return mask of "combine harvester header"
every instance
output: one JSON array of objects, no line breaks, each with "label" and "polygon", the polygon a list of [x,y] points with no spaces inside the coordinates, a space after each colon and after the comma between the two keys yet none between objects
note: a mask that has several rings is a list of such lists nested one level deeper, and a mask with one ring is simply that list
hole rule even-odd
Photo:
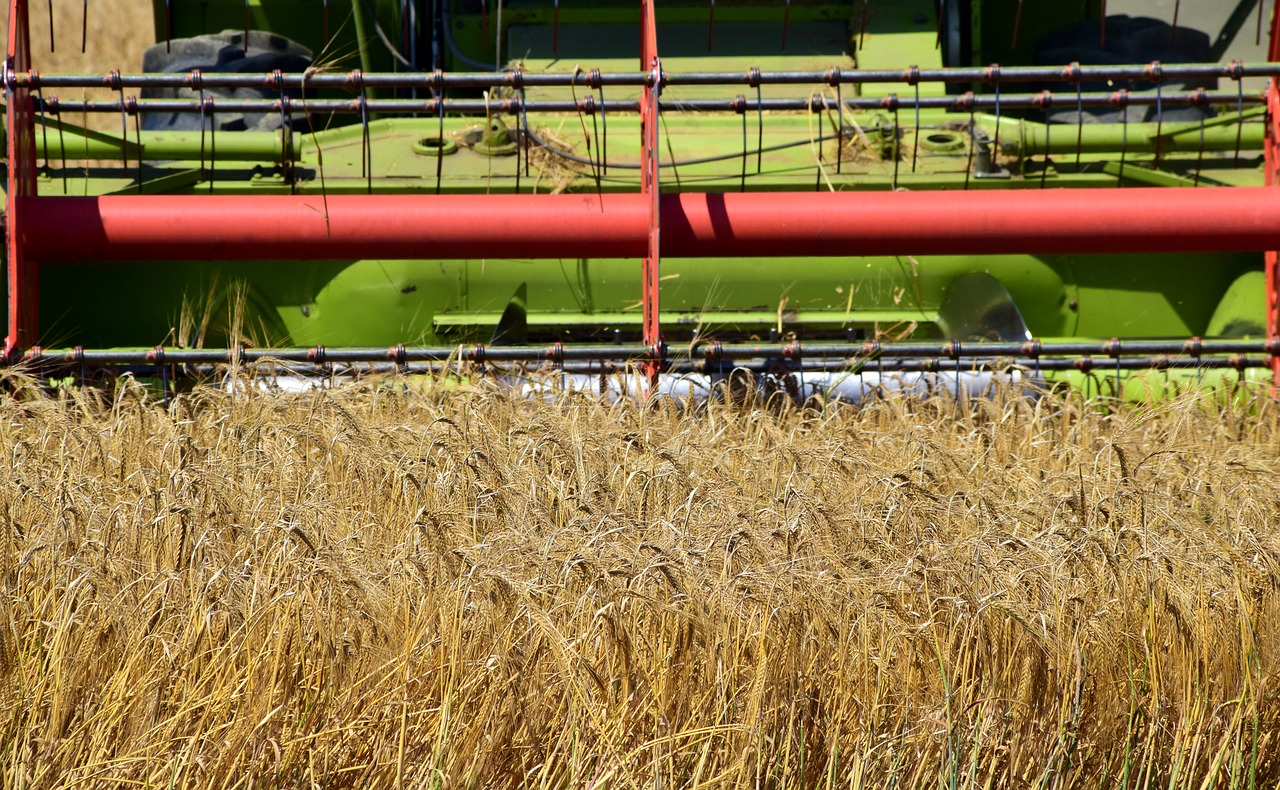
[{"label": "combine harvester header", "polygon": [[[40,71],[26,0],[10,0],[6,89],[7,360],[60,376],[124,369],[158,373],[168,388],[183,370],[270,360],[295,372],[436,369],[456,361],[561,370],[575,386],[705,395],[737,369],[766,389],[856,400],[887,389],[977,391],[997,376],[1084,387],[1122,397],[1153,397],[1172,387],[1280,379],[1276,249],[1280,247],[1280,18],[1267,2],[1173,2],[1168,20],[1145,15],[1152,3],[1061,3],[910,0],[753,4],[603,2],[587,6],[520,0],[155,0],[157,38],[139,73],[55,74]],[[1264,27],[1271,29],[1264,61],[1242,57],[1262,47]]]}]

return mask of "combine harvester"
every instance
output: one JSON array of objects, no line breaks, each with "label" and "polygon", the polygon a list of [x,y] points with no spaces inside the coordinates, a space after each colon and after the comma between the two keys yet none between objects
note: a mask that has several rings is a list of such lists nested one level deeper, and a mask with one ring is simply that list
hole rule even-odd
[{"label": "combine harvester", "polygon": [[[552,368],[574,386],[701,395],[733,376],[759,389],[850,399],[899,388],[974,392],[999,375],[1139,399],[1181,387],[1231,385],[1280,377],[1276,248],[1280,248],[1279,19],[1269,0],[1069,0],[771,0],[767,2],[560,0],[154,0],[156,42],[143,61],[101,74],[42,73],[39,56],[56,43],[30,40],[28,0],[11,0],[5,92],[7,102],[7,361],[63,379],[129,369],[173,386],[184,374],[267,360],[294,373],[434,370],[461,363],[513,372]],[[88,0],[83,36],[112,5]]]}]

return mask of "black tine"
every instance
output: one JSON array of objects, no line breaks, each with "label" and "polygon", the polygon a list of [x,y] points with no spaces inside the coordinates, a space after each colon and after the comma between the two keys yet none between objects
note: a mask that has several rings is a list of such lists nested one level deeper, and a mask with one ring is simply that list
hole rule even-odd
[{"label": "black tine", "polygon": [[[522,131],[526,139],[524,147],[524,161],[525,177],[530,177],[530,155],[531,141],[528,137],[530,130],[527,118],[527,112],[525,108],[525,94],[523,86],[521,89],[521,119]],[[607,122],[605,126],[606,142],[607,140]]]},{"label": "black tine", "polygon": [[[113,80],[116,84],[116,88],[119,93],[120,100],[119,102],[122,126],[121,143],[123,168],[127,172],[129,163],[127,150],[128,134],[128,129],[126,109],[124,99],[123,88],[118,79],[113,76]],[[112,71],[111,75],[118,75],[118,72]]]},{"label": "black tine", "polygon": [[893,104],[893,111],[894,115],[892,132],[894,136],[893,147],[894,170],[893,171],[892,188],[896,191],[898,183],[900,152],[899,147],[900,143],[899,112],[896,99]]},{"label": "black tine", "polygon": [[789,25],[790,5],[791,0],[785,0],[784,7],[784,13],[782,33],[781,48],[782,52],[786,50],[787,42],[787,37]]},{"label": "black tine", "polygon": [[166,52],[171,53],[171,43],[173,30],[172,13],[172,0],[166,0],[166,25],[165,36]]},{"label": "black tine", "polygon": [[1044,152],[1040,182],[1040,188],[1043,189],[1046,184],[1047,173],[1049,168],[1051,151],[1050,138],[1051,121],[1048,103],[1046,101],[1045,112],[1045,137]]},{"label": "black tine", "polygon": [[836,170],[837,174],[841,174],[842,170],[842,165],[844,141],[843,109],[844,107],[842,96],[841,83],[837,80],[835,87],[837,95],[836,111],[837,115],[836,125],[837,135],[837,153]]},{"label": "black tine", "polygon": [[82,5],[82,42],[81,53],[85,54],[87,50],[87,16],[88,0],[83,0]]},{"label": "black tine", "polygon": [[362,91],[360,99],[363,131],[362,132],[362,171],[366,177],[367,187],[367,194],[372,194],[372,149],[367,102],[362,85]]},{"label": "black tine", "polygon": [[992,153],[992,160],[993,168],[997,166],[1000,153],[1001,112],[1000,103],[1000,82],[997,80],[994,85],[994,101],[995,129]]},{"label": "black tine", "polygon": [[1100,46],[1105,49],[1106,43],[1106,30],[1107,8],[1107,0],[1101,0],[1101,14],[1100,37]]},{"label": "black tine", "polygon": [[[439,139],[443,148],[444,138],[444,91],[443,87],[436,97],[439,131]],[[436,182],[435,193],[438,195],[441,191],[443,155],[436,157]]]},{"label": "black tine", "polygon": [[[824,154],[823,150],[824,134],[823,124],[824,120],[822,109],[819,109],[818,134],[818,141],[817,164],[815,178],[815,191],[820,191],[822,182],[822,168],[821,164]],[[825,95],[822,98],[822,104],[825,108]],[[811,97],[810,101],[811,105],[810,112],[813,111]]]},{"label": "black tine", "polygon": [[1193,186],[1198,188],[1200,181],[1205,148],[1205,123],[1206,117],[1202,112],[1199,129],[1199,143],[1196,170]]},{"label": "black tine", "polygon": [[1171,29],[1170,44],[1174,45],[1176,42],[1178,25],[1181,0],[1175,0],[1173,14]]},{"label": "black tine", "polygon": [[50,29],[49,31],[50,51],[51,53],[55,52],[55,33],[54,29],[55,25],[54,21],[53,0],[48,0],[49,24]]},{"label": "black tine", "polygon": [[37,103],[39,107],[40,115],[42,139],[45,156],[45,166],[47,170],[49,161],[48,150],[47,127],[48,119],[46,113],[46,105],[41,88],[37,82],[36,93]]},{"label": "black tine", "polygon": [[1163,122],[1162,105],[1162,82],[1157,82],[1156,87],[1156,103],[1157,125],[1157,131],[1154,150],[1154,162],[1158,169],[1162,154],[1162,126]]},{"label": "black tine", "polygon": [[137,146],[137,161],[136,161],[138,176],[138,195],[143,194],[143,152],[140,133],[140,116],[137,110],[136,99],[131,102],[131,113],[134,119],[135,139]]},{"label": "black tine", "polygon": [[598,194],[602,189],[601,178],[603,167],[603,162],[601,150],[598,119],[596,113],[592,111],[592,139],[594,142],[594,147],[596,163],[596,176],[597,188]]},{"label": "black tine", "polygon": [[1235,167],[1240,167],[1240,155],[1242,142],[1243,116],[1243,80],[1237,76],[1238,95],[1237,108],[1237,132],[1235,146]]},{"label": "black tine", "polygon": [[868,24],[869,10],[869,4],[870,0],[864,0],[860,24],[858,47],[859,55],[863,51],[865,44],[865,36]]},{"label": "black tine", "polygon": [[1018,40],[1023,11],[1024,0],[1019,0],[1016,7],[1011,44],[1011,48],[1016,49]]},{"label": "black tine", "polygon": [[200,149],[199,178],[203,180],[205,177],[205,129],[206,125],[205,110],[205,101],[203,87],[199,88],[200,116]]},{"label": "black tine", "polygon": [[913,174],[916,172],[921,124],[920,117],[919,90],[918,81],[915,85],[915,130],[913,138],[912,166],[911,170]]},{"label": "black tine", "polygon": [[715,0],[710,0],[709,6],[708,25],[707,52],[711,53],[713,49],[714,23],[715,19]]},{"label": "black tine", "polygon": [[1078,122],[1075,164],[1078,172],[1081,164],[1083,125],[1083,111],[1082,84],[1077,80],[1077,102]]},{"label": "black tine", "polygon": [[66,158],[66,152],[64,130],[64,126],[61,120],[60,112],[57,108],[57,97],[53,97],[54,107],[54,111],[58,117],[58,126],[63,187],[63,194],[68,194],[68,180]]},{"label": "black tine", "polygon": [[762,173],[763,133],[763,121],[762,98],[761,86],[757,83],[756,87],[757,93],[757,113],[758,117],[757,128],[757,174]]},{"label": "black tine", "polygon": [[216,132],[217,128],[216,111],[216,98],[211,96],[208,100],[210,123],[210,150],[209,173],[209,193],[213,194],[216,169]]},{"label": "black tine", "polygon": [[745,108],[745,97],[741,96],[738,98],[742,103],[742,111],[741,115],[742,121],[742,163],[740,181],[740,192],[745,192],[745,183],[747,167],[748,146],[747,141],[747,124]]},{"label": "black tine", "polygon": [[600,105],[600,117],[602,130],[601,145],[602,167],[602,173],[607,176],[608,159],[607,148],[607,116],[603,91],[603,86],[597,88]]},{"label": "black tine", "polygon": [[1122,188],[1127,149],[1128,118],[1127,101],[1121,105],[1122,135],[1122,140],[1121,151],[1117,181],[1117,188]]},{"label": "black tine", "polygon": [[973,167],[976,143],[975,112],[971,103],[970,108],[968,127],[969,135],[969,144],[965,175],[964,190],[968,191]]}]

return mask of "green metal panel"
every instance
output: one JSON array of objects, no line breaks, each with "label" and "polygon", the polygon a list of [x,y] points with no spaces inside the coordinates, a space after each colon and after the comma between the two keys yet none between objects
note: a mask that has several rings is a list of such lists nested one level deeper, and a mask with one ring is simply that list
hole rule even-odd
[{"label": "green metal panel", "polygon": [[[192,339],[191,329],[210,319],[204,341],[215,344],[237,320],[254,343],[369,345],[485,340],[517,287],[526,286],[531,334],[566,339],[638,334],[640,285],[638,261],[587,259],[537,262],[520,260],[167,263],[45,266],[41,308],[44,345],[141,346]],[[855,248],[838,259],[663,260],[662,322],[673,344],[698,333],[714,337],[799,336],[940,337],[936,314],[952,281],[972,271],[988,272],[1007,288],[1033,334],[1044,337],[1173,337],[1231,335],[1261,323],[1261,255],[859,257]],[[1008,179],[977,179],[963,113],[911,112],[777,113],[757,116],[665,114],[662,158],[684,163],[662,171],[665,189],[686,191],[883,190],[888,188],[969,190],[978,201],[986,189],[1260,183],[1261,112],[1224,108],[1204,123],[1048,126],[1011,115],[973,115],[976,128],[1002,141],[997,162],[1009,171]],[[597,179],[590,167],[540,155],[525,167],[519,156],[486,156],[465,141],[467,129],[485,118],[379,118],[365,132],[348,117],[308,134],[234,133],[218,133],[212,184],[199,133],[103,134],[51,122],[39,135],[42,194],[97,194],[138,192],[136,161],[146,159],[141,190],[156,193],[444,193],[638,190],[639,141],[638,118],[614,114],[605,119],[568,115],[530,118],[537,132],[582,157],[607,145],[614,167]],[[713,47],[708,53],[708,4],[665,4],[657,10],[666,70],[703,70],[931,67],[941,65],[932,0],[877,3],[861,37],[861,4],[795,1],[784,51],[780,33],[783,3],[718,7]],[[450,34],[464,55],[487,64],[518,58],[529,70],[571,72],[578,67],[636,71],[638,10],[633,0],[611,0],[562,8],[558,51],[551,52],[550,2],[504,2],[500,30],[495,5],[458,1],[450,4]],[[323,68],[396,68],[372,26],[375,20],[393,45],[400,44],[400,2],[369,0],[365,16],[350,1],[330,0],[328,50],[316,0],[249,0],[249,25],[294,39],[324,56]],[[1016,0],[972,1],[976,64],[1029,62],[1035,38],[1060,25],[1098,12],[1099,3],[1025,3],[1017,47],[1011,40]],[[158,41],[170,25],[177,38],[245,27],[244,0],[175,0],[171,21],[156,0]],[[443,133],[459,150],[441,160],[414,145]],[[767,87],[764,98],[802,97],[832,89],[809,85]],[[671,88],[668,100],[726,95],[725,88]],[[529,89],[529,101],[581,96],[586,89]],[[864,87],[864,95],[914,92],[896,85]],[[280,159],[291,150],[296,182],[286,182]],[[757,160],[750,152],[758,138],[766,147],[787,146]],[[610,88],[607,99],[635,98],[639,89]],[[372,174],[361,175],[361,153],[371,148]],[[230,317],[237,287],[244,296],[241,317]],[[1123,393],[1128,397],[1147,379],[1132,376]],[[921,95],[942,94],[942,86],[926,85]],[[1058,379],[1092,387],[1073,374]]]}]

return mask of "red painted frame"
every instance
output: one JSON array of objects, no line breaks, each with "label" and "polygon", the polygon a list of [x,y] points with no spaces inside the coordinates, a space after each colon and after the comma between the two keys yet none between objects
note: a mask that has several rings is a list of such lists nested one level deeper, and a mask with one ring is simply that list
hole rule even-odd
[{"label": "red painted frame", "polygon": [[659,136],[659,105],[663,76],[656,34],[655,0],[641,0],[641,44],[640,67],[651,75],[644,88],[641,103],[642,169],[641,193],[646,200],[648,211],[647,247],[642,266],[642,320],[643,342],[650,350],[651,359],[645,362],[644,367],[651,389],[655,388],[664,353],[660,325],[660,229]]},{"label": "red painted frame", "polygon": [[[22,223],[28,200],[37,195],[36,163],[34,139],[34,114],[30,88],[10,87],[5,79],[8,171],[6,190],[6,248],[8,275],[8,331],[3,352],[6,359],[13,360],[24,350],[38,342],[39,275],[37,262],[26,254]],[[31,65],[27,0],[11,0],[7,49],[5,64],[6,74],[29,69]]]},{"label": "red painted frame", "polygon": [[[1266,185],[1273,187],[1280,186],[1280,78],[1272,78],[1267,93],[1268,116],[1265,149]],[[1280,250],[1272,249],[1265,253],[1266,303],[1266,325],[1269,339],[1280,339]],[[1273,11],[1268,54],[1268,59],[1273,62],[1280,58],[1280,3]],[[1273,379],[1273,397],[1280,391],[1280,357],[1272,357]]]}]

